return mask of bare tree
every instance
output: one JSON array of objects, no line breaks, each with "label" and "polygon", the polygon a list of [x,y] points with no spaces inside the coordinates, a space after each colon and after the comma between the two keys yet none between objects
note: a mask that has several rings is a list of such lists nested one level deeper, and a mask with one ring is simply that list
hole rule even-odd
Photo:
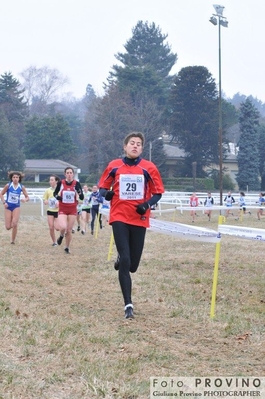
[{"label": "bare tree", "polygon": [[21,76],[24,80],[21,84],[25,90],[24,94],[30,106],[32,104],[33,100],[37,98],[40,103],[45,104],[49,104],[57,100],[58,96],[58,91],[63,87],[69,82],[68,78],[62,75],[57,69],[53,69],[46,66],[39,68],[35,66],[30,66],[30,67],[22,71]]}]

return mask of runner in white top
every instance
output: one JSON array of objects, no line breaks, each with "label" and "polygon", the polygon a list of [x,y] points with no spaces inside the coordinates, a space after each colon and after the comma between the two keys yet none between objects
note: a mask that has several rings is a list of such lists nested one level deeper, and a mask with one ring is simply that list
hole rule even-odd
[{"label": "runner in white top", "polygon": [[[211,194],[211,192],[208,192],[208,194],[204,202],[204,206],[208,208],[212,207],[214,203],[214,200]],[[204,214],[208,216],[208,220],[210,221],[211,219],[212,210],[211,209],[207,209]]]},{"label": "runner in white top", "polygon": [[233,213],[231,211],[232,206],[235,201],[234,197],[231,195],[231,191],[230,190],[224,200],[225,203],[227,208],[225,216],[228,217],[229,214],[233,215]]}]

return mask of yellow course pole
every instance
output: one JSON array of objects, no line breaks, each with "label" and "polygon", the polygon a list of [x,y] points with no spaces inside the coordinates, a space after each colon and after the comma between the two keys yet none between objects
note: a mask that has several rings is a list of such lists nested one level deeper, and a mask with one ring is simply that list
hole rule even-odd
[{"label": "yellow course pole", "polygon": [[111,259],[111,258],[113,251],[114,238],[113,231],[110,238],[109,250],[108,252],[108,256],[107,260],[110,261]]},{"label": "yellow course pole", "polygon": [[[220,253],[221,241],[219,241],[216,245],[215,260],[214,273],[213,277],[212,294],[211,305],[210,314],[210,318],[213,319],[215,315],[215,311],[216,295],[217,291],[218,273],[219,263],[220,257]],[[220,215],[218,219],[218,225],[223,223],[225,219],[224,217]]]}]

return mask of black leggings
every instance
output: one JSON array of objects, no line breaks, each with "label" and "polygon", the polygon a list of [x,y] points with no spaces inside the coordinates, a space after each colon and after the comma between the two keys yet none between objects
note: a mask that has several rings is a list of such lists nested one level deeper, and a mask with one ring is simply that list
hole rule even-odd
[{"label": "black leggings", "polygon": [[112,225],[113,233],[116,246],[118,252],[120,257],[119,264],[119,280],[124,300],[125,305],[132,304],[131,296],[131,292],[132,286],[130,272],[132,273],[136,272],[139,265],[144,245],[146,229],[145,227],[138,226],[122,223],[124,222],[113,222]]},{"label": "black leggings", "polygon": [[[92,217],[91,224],[91,230],[92,232],[94,230],[94,226],[96,218],[99,212],[99,206],[92,206],[91,211],[91,213],[90,211]],[[100,213],[99,218],[100,229],[102,226],[102,216]]]}]

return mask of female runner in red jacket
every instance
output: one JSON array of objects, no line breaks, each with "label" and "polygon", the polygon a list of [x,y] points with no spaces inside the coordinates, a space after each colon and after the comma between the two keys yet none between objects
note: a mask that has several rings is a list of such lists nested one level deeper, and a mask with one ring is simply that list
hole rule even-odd
[{"label": "female runner in red jacket", "polygon": [[159,172],[155,164],[140,157],[143,150],[144,140],[143,133],[133,132],[124,137],[124,146],[125,158],[112,160],[103,173],[99,181],[100,193],[106,200],[111,201],[110,206],[110,211],[109,222],[112,226],[116,246],[118,253],[118,258],[114,266],[116,270],[119,270],[119,280],[124,300],[125,310],[125,318],[133,318],[133,306],[131,295],[132,286],[130,273],[135,273],[139,265],[144,245],[146,229],[149,225],[150,207],[159,201],[164,191],[163,183]]}]

